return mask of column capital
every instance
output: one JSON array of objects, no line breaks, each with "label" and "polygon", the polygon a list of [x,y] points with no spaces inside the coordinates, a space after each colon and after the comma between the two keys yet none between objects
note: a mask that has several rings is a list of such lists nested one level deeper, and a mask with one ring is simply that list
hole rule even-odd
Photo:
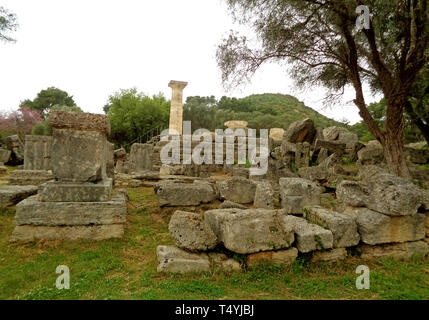
[{"label": "column capital", "polygon": [[187,85],[188,83],[186,82],[171,80],[168,85],[170,88],[181,89],[183,90]]}]

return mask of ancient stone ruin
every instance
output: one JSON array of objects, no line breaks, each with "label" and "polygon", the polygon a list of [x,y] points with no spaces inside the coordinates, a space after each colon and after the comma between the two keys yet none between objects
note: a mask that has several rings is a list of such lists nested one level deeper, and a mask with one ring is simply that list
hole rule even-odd
[{"label": "ancient stone ruin", "polygon": [[87,239],[99,240],[122,236],[124,232],[124,225],[126,221],[126,202],[124,194],[112,194],[112,179],[106,175],[107,136],[110,132],[110,125],[106,116],[93,114],[58,111],[52,111],[49,117],[49,123],[53,129],[51,156],[50,164],[55,180],[40,185],[37,194],[22,201],[16,205],[15,228],[12,235],[11,241],[20,241],[40,239],[49,240],[59,239],[64,240]]},{"label": "ancient stone ruin", "polygon": [[53,179],[54,177],[51,170],[51,159],[52,137],[48,136],[43,136],[25,135],[24,156],[24,170],[16,170],[12,172],[9,178],[9,185],[38,185]]}]

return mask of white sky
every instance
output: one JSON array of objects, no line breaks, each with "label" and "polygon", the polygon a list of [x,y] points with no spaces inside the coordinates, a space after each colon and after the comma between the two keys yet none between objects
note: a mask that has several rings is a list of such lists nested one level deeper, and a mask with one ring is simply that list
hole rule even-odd
[{"label": "white sky", "polygon": [[[188,85],[184,92],[184,100],[188,96],[230,96],[241,97],[258,93],[281,93],[294,95],[308,106],[332,118],[339,120],[346,118],[353,123],[360,121],[357,109],[349,100],[353,99],[354,91],[347,92],[343,103],[330,110],[323,107],[324,90],[315,88],[302,92],[294,90],[292,81],[283,69],[275,64],[267,64],[257,72],[250,85],[227,93],[222,86],[219,71],[215,58],[217,46],[230,30],[243,29],[234,25],[223,0],[72,0],[3,0],[0,5],[17,14],[20,27],[12,36],[18,40],[13,44],[0,43],[0,111],[16,110],[21,100],[34,98],[40,90],[53,86],[66,91],[73,96],[77,104],[86,112],[101,113],[109,95],[119,90],[134,87],[148,95],[162,92],[170,100],[171,90],[167,85],[170,80],[188,81]],[[367,102],[375,101],[368,94]]]}]

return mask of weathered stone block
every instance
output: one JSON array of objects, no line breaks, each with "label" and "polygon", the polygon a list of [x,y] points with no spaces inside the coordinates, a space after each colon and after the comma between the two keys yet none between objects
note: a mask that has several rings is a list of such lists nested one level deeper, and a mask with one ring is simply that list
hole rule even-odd
[{"label": "weathered stone block", "polygon": [[128,163],[130,172],[136,172],[148,170],[153,170],[152,159],[153,149],[153,145],[147,144],[134,143],[131,147],[131,149]]},{"label": "weathered stone block", "polygon": [[281,214],[274,210],[256,209],[245,210],[235,209],[218,209],[205,212],[205,220],[209,225],[219,240],[223,243],[226,248],[234,252],[243,254],[282,249],[290,247],[294,240],[293,227],[285,226],[281,223]]},{"label": "weathered stone block", "polygon": [[76,240],[103,240],[113,238],[119,238],[123,237],[124,231],[124,224],[112,224],[108,225],[84,226],[40,226],[24,225],[16,226],[12,234],[10,241],[12,242],[42,240],[65,240],[69,241]]},{"label": "weathered stone block", "polygon": [[9,185],[31,185],[36,186],[47,182],[54,179],[54,177],[51,171],[39,170],[15,170],[9,175],[8,182]]},{"label": "weathered stone block", "polygon": [[413,242],[408,242],[396,244],[380,245],[376,246],[366,245],[361,245],[359,249],[362,259],[375,259],[392,258],[396,260],[411,260],[413,257],[422,258],[429,254],[429,244],[424,241],[417,241]]},{"label": "weathered stone block", "polygon": [[240,209],[247,209],[247,207],[241,204],[236,203],[231,201],[224,201],[219,207],[219,209],[229,209],[233,208]]},{"label": "weathered stone block", "polygon": [[354,246],[358,244],[360,240],[360,236],[357,229],[357,225],[354,220],[354,219],[347,215],[336,212],[319,207],[314,206],[312,207],[305,207],[305,218],[312,223],[318,224],[319,225],[330,230],[333,234],[334,240],[334,248],[341,248]]},{"label": "weathered stone block", "polygon": [[15,225],[20,226],[24,225],[41,226],[64,226],[103,225],[120,224],[126,222],[126,203],[123,195],[119,194],[113,197],[111,201],[101,202],[42,202],[37,200],[37,196],[30,197],[22,201],[16,206]]},{"label": "weathered stone block", "polygon": [[316,131],[313,120],[308,118],[303,120],[292,123],[289,127],[284,134],[284,139],[289,142],[295,143],[307,141],[311,144],[313,141]]},{"label": "weathered stone block", "polygon": [[56,178],[61,181],[84,182],[94,182],[99,181],[106,177],[106,147],[107,143],[105,133],[96,131],[80,131],[68,129],[59,129],[53,128],[53,139],[51,161],[52,170]]},{"label": "weathered stone block", "polygon": [[112,188],[112,178],[108,178],[96,183],[86,182],[82,183],[68,182],[54,181],[43,184],[39,186],[38,197],[39,201],[60,202],[101,202],[110,200]]},{"label": "weathered stone block", "polygon": [[371,245],[387,243],[413,241],[419,240],[425,238],[425,215],[421,214],[416,214],[407,216],[395,217],[389,216],[364,208],[347,208],[344,213],[354,218],[357,224],[359,233],[363,242]]},{"label": "weathered stone block", "polygon": [[50,162],[51,158],[52,138],[51,136],[45,136],[25,135],[24,158],[24,170],[50,170],[51,168]]},{"label": "weathered stone block", "polygon": [[317,225],[309,223],[305,220],[301,218],[293,216],[287,215],[289,216],[283,216],[282,220],[283,224],[286,228],[291,228],[295,231],[296,245],[299,251],[305,253],[317,250],[322,250],[329,249],[333,247],[333,236],[332,232],[321,227]]},{"label": "weathered stone block", "polygon": [[276,251],[270,251],[262,252],[251,254],[247,256],[247,266],[250,268],[263,261],[267,262],[271,262],[275,264],[291,265],[296,259],[299,251],[295,248],[289,248],[291,249]]},{"label": "weathered stone block", "polygon": [[24,199],[28,197],[37,193],[37,186],[0,186],[0,207],[5,207],[12,206]]},{"label": "weathered stone block", "polygon": [[110,125],[108,117],[106,115],[77,112],[55,111],[51,111],[49,114],[49,125],[54,128],[59,129],[70,129],[82,131],[95,131],[104,133],[106,136],[110,135]]},{"label": "weathered stone block", "polygon": [[208,255],[212,265],[224,271],[229,272],[237,271],[241,271],[241,266],[239,262],[231,258],[228,258],[225,254],[214,252],[209,252]]},{"label": "weathered stone block", "polygon": [[157,257],[159,264],[157,268],[158,272],[185,273],[190,272],[206,272],[210,271],[210,262],[207,254],[203,253],[198,254],[194,253],[190,253],[181,249],[175,247],[169,246],[158,246],[156,251]]},{"label": "weathered stone block", "polygon": [[320,200],[321,188],[311,181],[299,178],[281,178],[279,182],[280,184],[280,194],[282,207],[289,213],[298,214],[302,214],[302,209],[306,206],[320,205]]},{"label": "weathered stone block", "polygon": [[191,251],[206,251],[214,248],[219,243],[215,235],[205,221],[202,215],[198,213],[181,211],[176,211],[171,218],[169,224],[169,228],[170,234],[178,247],[184,249]]},{"label": "weathered stone block", "polygon": [[274,191],[272,185],[267,181],[261,181],[257,183],[257,185],[255,193],[254,204],[257,208],[270,209],[274,209]]},{"label": "weathered stone block", "polygon": [[216,198],[216,193],[212,184],[202,181],[195,181],[191,184],[185,183],[178,181],[161,181],[155,185],[155,190],[159,200],[160,206],[195,206],[201,203],[208,203],[214,201]]},{"label": "weathered stone block", "polygon": [[0,148],[0,163],[7,163],[9,160],[11,156],[11,151],[9,150],[4,149]]},{"label": "weathered stone block", "polygon": [[347,252],[345,248],[335,248],[335,249],[324,251],[320,251],[314,252],[314,253],[311,259],[311,262],[335,262],[340,261],[346,259],[347,255]]},{"label": "weathered stone block", "polygon": [[220,193],[221,198],[242,204],[252,203],[254,199],[256,190],[256,184],[254,181],[241,177],[231,177],[224,181],[218,183],[217,187]]}]

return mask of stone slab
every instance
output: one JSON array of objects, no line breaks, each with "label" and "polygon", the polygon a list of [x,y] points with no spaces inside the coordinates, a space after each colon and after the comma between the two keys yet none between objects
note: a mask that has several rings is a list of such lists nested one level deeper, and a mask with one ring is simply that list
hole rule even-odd
[{"label": "stone slab", "polygon": [[5,207],[12,206],[24,199],[28,197],[37,193],[37,186],[0,186],[0,207]]},{"label": "stone slab", "polygon": [[37,200],[37,196],[33,196],[22,201],[16,206],[15,225],[20,226],[24,225],[43,226],[72,226],[95,225],[122,224],[126,222],[126,216],[127,212],[126,203],[124,195],[118,194],[113,197],[111,201],[103,202],[42,202]]},{"label": "stone slab", "polygon": [[96,183],[84,182],[86,183],[76,183],[72,182],[70,183],[55,181],[46,183],[39,186],[38,197],[38,201],[59,202],[100,202],[109,201],[111,197],[112,185],[112,179],[109,178]]},{"label": "stone slab", "polygon": [[49,125],[54,128],[63,129],[70,129],[86,131],[96,131],[103,132],[106,136],[110,135],[110,123],[108,118],[106,115],[98,114],[94,114],[79,112],[53,111],[49,112]]},{"label": "stone slab", "polygon": [[54,177],[51,171],[41,170],[15,170],[9,175],[8,180],[8,185],[34,185],[34,186],[42,184],[54,179]]},{"label": "stone slab", "polygon": [[69,241],[78,240],[103,240],[113,238],[121,238],[124,234],[124,224],[113,224],[109,225],[85,226],[34,226],[30,225],[16,226],[11,237],[10,242],[45,240],[65,240]]}]

